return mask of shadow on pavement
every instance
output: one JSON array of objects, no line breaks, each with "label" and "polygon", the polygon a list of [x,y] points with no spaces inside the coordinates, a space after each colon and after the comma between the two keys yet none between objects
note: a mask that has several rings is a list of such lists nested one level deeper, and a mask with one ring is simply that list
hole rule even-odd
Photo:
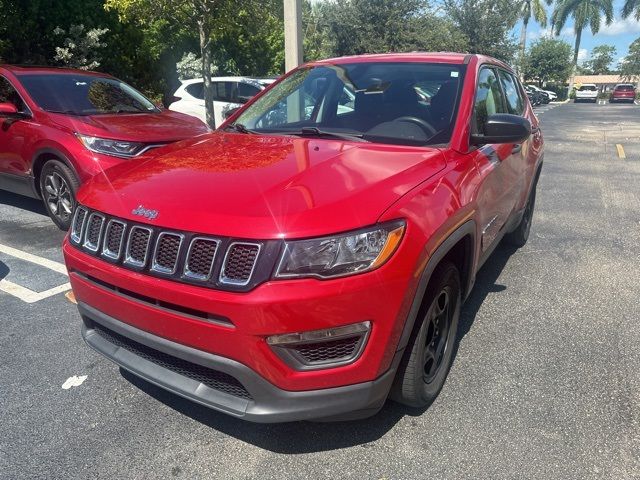
[{"label": "shadow on pavement", "polygon": [[0,190],[0,204],[6,205],[22,209],[45,216],[48,216],[41,200],[35,199],[28,197],[3,191]]},{"label": "shadow on pavement", "polygon": [[0,262],[0,280],[4,279],[7,276],[10,271],[9,267],[4,263],[1,260]]},{"label": "shadow on pavement", "polygon": [[[295,454],[327,451],[361,445],[366,449],[366,444],[378,440],[405,416],[421,416],[428,408],[415,410],[388,400],[379,413],[368,419],[349,422],[324,423],[302,422],[279,424],[257,424],[240,420],[199,405],[160,388],[120,368],[121,375],[127,380],[142,391],[175,410],[209,427],[256,446],[276,453]],[[478,273],[474,289],[462,309],[458,334],[454,354],[454,362],[459,343],[470,330],[477,313],[485,298],[491,293],[504,291],[506,287],[502,285],[496,285],[496,281],[510,257],[516,250],[499,247],[485,265]]]}]

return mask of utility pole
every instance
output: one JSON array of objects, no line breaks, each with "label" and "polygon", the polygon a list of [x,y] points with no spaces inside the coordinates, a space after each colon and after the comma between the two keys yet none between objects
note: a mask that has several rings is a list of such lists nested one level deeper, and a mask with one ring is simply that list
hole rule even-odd
[{"label": "utility pole", "polygon": [[303,60],[303,46],[302,23],[302,0],[284,0],[284,17],[285,39],[285,69],[287,72],[301,64]]}]

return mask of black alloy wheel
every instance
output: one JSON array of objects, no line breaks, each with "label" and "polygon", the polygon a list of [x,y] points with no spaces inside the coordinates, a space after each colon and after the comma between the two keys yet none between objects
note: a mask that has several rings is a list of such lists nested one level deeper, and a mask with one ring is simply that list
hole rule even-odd
[{"label": "black alloy wheel", "polygon": [[79,186],[79,182],[71,169],[61,162],[57,160],[49,160],[43,167],[40,176],[40,189],[46,211],[55,224],[61,229],[66,231],[70,228],[76,204],[76,193]]},{"label": "black alloy wheel", "polygon": [[458,269],[451,262],[445,261],[436,267],[433,273],[419,313],[413,333],[406,348],[389,396],[394,400],[411,407],[424,408],[430,405],[437,397],[444,384],[452,363],[461,306],[461,289]]}]

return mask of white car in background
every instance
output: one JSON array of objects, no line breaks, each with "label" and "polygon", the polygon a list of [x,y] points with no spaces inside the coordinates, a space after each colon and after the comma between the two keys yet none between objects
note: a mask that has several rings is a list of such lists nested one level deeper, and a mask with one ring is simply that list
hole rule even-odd
[{"label": "white car in background", "polygon": [[598,98],[598,89],[596,85],[591,83],[583,83],[580,87],[576,89],[575,96],[575,103],[583,101],[588,101],[596,103]]},{"label": "white car in background", "polygon": [[[211,79],[214,95],[214,109],[215,125],[219,126],[224,120],[227,112],[242,105],[262,90],[275,81],[275,79],[259,79],[244,77],[215,77]],[[202,78],[184,80],[174,94],[173,102],[169,106],[169,110],[179,112],[196,117],[206,123],[204,92],[204,82]]]},{"label": "white car in background", "polygon": [[555,92],[544,90],[537,86],[532,84],[527,85],[527,86],[537,91],[544,93],[548,96],[550,101],[553,101],[557,99],[557,95]]}]

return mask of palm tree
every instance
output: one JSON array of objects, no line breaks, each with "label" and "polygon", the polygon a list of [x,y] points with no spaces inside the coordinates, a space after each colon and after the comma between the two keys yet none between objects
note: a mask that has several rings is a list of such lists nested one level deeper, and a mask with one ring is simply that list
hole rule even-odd
[{"label": "palm tree", "polygon": [[[570,16],[574,21],[575,41],[573,63],[573,74],[569,86],[569,94],[573,86],[573,76],[576,70],[582,31],[589,27],[594,36],[600,30],[601,16],[604,16],[606,25],[610,25],[613,20],[613,0],[558,0],[555,8],[552,14],[552,24],[555,35],[559,35]],[[638,1],[636,0],[626,0],[629,1]]]},{"label": "palm tree", "polygon": [[[520,40],[520,48],[521,70],[523,67],[526,48],[526,37],[528,24],[532,15],[536,22],[542,27],[546,27],[547,19],[546,11],[542,0],[519,0],[519,16],[522,21]],[[543,0],[547,5],[551,5],[553,0]],[[640,1],[640,0],[626,0],[629,1]]]},{"label": "palm tree", "polygon": [[627,18],[633,14],[633,16],[636,20],[640,21],[640,0],[626,0],[623,6],[621,14],[623,18]]}]

